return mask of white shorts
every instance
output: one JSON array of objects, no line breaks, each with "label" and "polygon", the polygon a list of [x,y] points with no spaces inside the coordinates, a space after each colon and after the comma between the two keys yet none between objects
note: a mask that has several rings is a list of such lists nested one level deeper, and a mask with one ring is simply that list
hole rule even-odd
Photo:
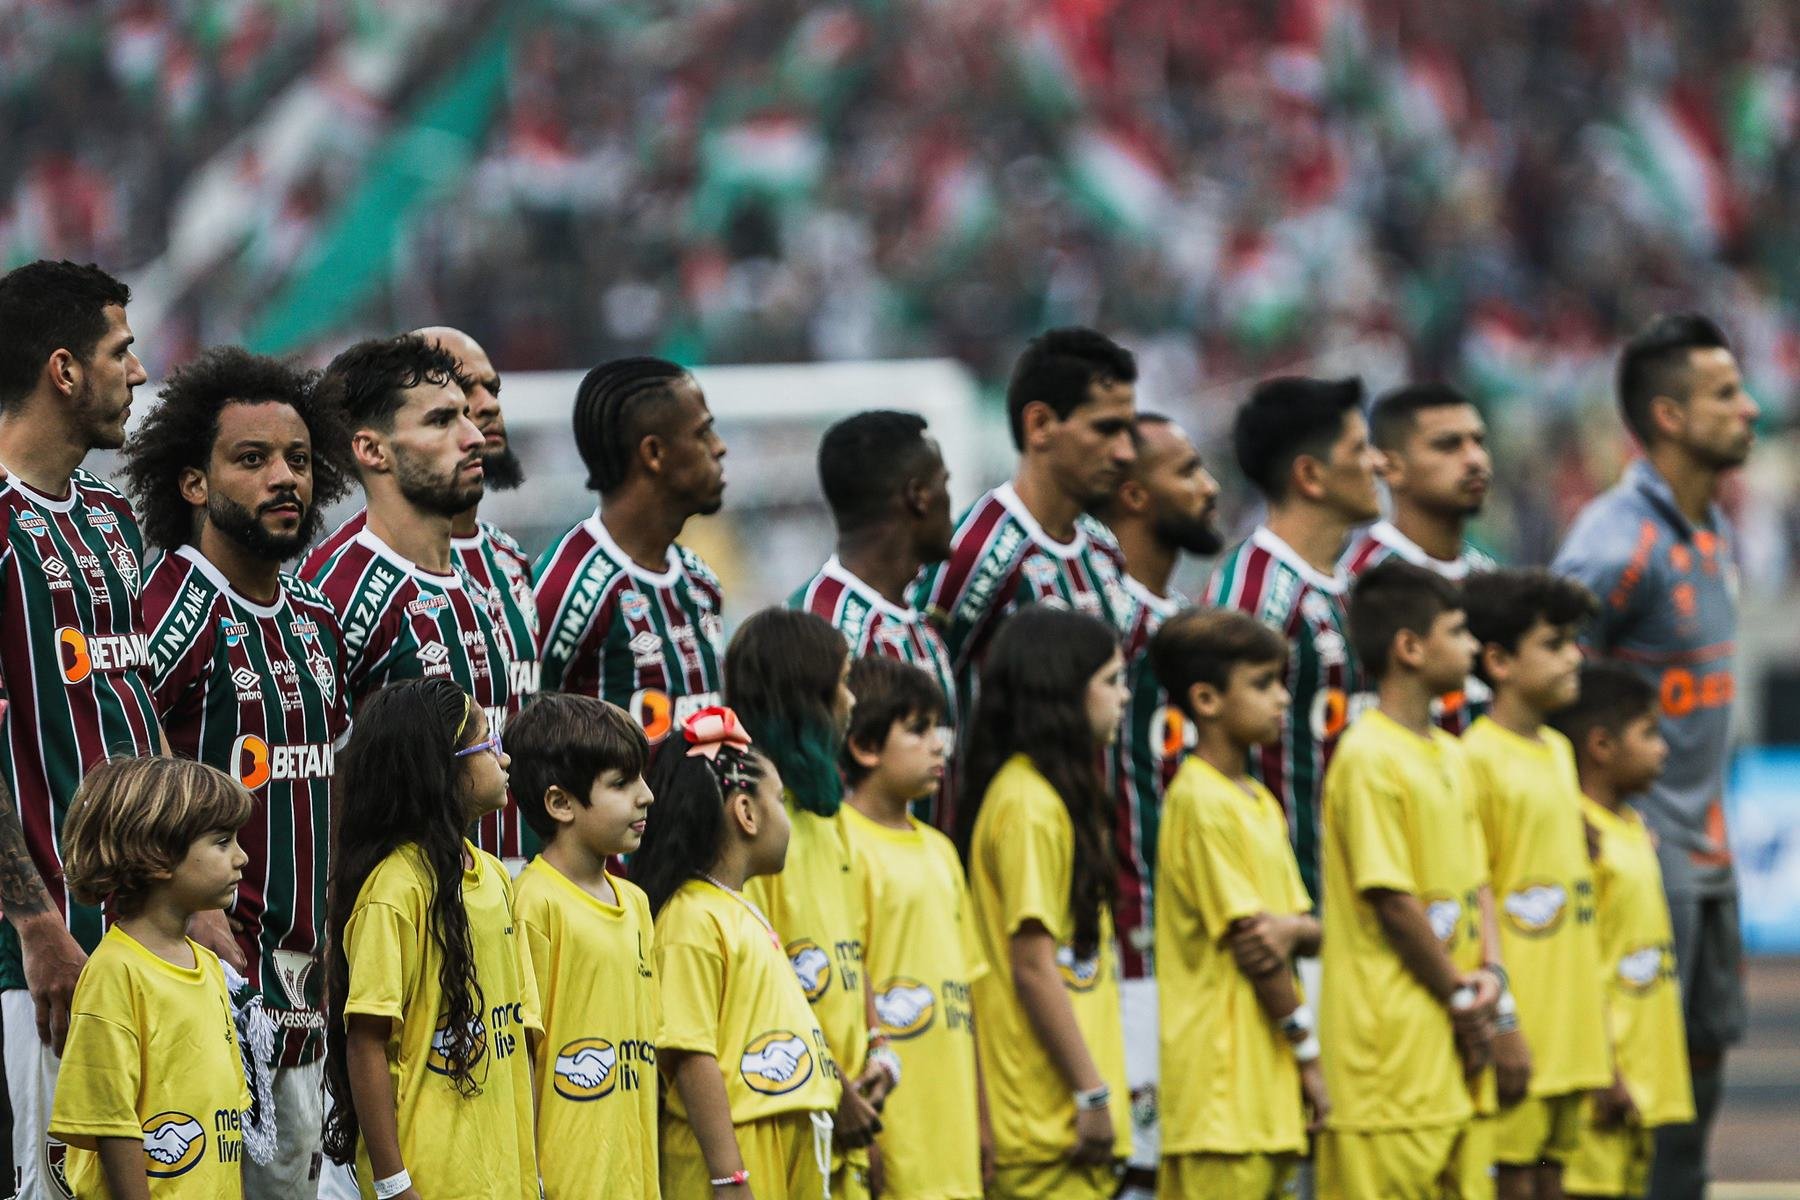
[{"label": "white shorts", "polygon": [[[361,1192],[357,1184],[353,1164],[339,1164],[321,1155],[317,1194],[319,1200],[361,1200]],[[333,1107],[332,1099],[328,1091],[321,1089],[322,1112],[327,1116]]]},{"label": "white shorts", "polygon": [[35,1005],[27,989],[14,989],[0,993],[0,1016],[4,1030],[4,1065],[13,1118],[12,1137],[14,1169],[18,1200],[66,1200],[73,1195],[63,1175],[66,1146],[46,1136],[61,1058],[40,1041],[37,1030]]},{"label": "white shorts", "polygon": [[1160,1124],[1158,1104],[1159,1061],[1160,1049],[1157,981],[1154,977],[1120,980],[1120,992],[1124,1039],[1126,1077],[1129,1088],[1133,1129],[1133,1153],[1128,1164],[1133,1168],[1155,1171],[1160,1157]]},{"label": "white shorts", "polygon": [[323,1059],[307,1065],[275,1070],[273,1084],[277,1144],[274,1161],[266,1165],[256,1163],[247,1153],[244,1160],[244,1191],[246,1200],[316,1200],[319,1193],[323,1115]]}]

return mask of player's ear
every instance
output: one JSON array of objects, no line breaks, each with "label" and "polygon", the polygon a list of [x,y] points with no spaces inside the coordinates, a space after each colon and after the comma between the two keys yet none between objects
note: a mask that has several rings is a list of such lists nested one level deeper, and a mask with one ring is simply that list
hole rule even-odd
[{"label": "player's ear", "polygon": [[902,488],[901,497],[906,514],[915,519],[922,519],[930,509],[930,483],[922,478],[915,477],[907,480]]},{"label": "player's ear", "polygon": [[1317,500],[1323,497],[1325,490],[1324,478],[1327,468],[1326,462],[1318,456],[1307,454],[1299,454],[1295,458],[1290,469],[1288,494],[1309,500]]},{"label": "player's ear", "polygon": [[654,432],[644,435],[638,442],[635,453],[636,462],[644,468],[647,473],[653,476],[660,474],[667,454],[667,448],[662,437]]},{"label": "player's ear", "polygon": [[182,468],[177,480],[177,490],[184,501],[193,507],[204,507],[208,500],[208,480],[204,471],[195,467]]},{"label": "player's ear", "polygon": [[1028,449],[1042,449],[1049,434],[1054,426],[1059,423],[1059,419],[1050,405],[1042,401],[1033,400],[1026,403],[1020,413],[1024,447]]},{"label": "player's ear", "polygon": [[1511,656],[1505,649],[1496,643],[1481,643],[1477,652],[1482,674],[1492,681],[1498,681],[1503,678],[1510,666]]},{"label": "player's ear", "polygon": [[1188,690],[1189,707],[1199,719],[1209,720],[1217,719],[1223,709],[1223,696],[1214,685],[1204,682],[1195,682]]},{"label": "player's ear", "polygon": [[558,785],[553,784],[546,791],[544,797],[544,808],[550,819],[561,824],[572,823],[575,817],[575,807],[578,802],[577,798]]},{"label": "player's ear", "polygon": [[760,823],[753,794],[743,789],[736,789],[729,794],[726,801],[727,821],[734,823],[745,838],[754,839],[757,835]]},{"label": "player's ear", "polygon": [[1390,662],[1400,665],[1412,670],[1417,670],[1422,663],[1424,655],[1424,639],[1418,632],[1402,627],[1396,633],[1390,651]]},{"label": "player's ear", "polygon": [[846,749],[855,763],[866,771],[874,771],[879,765],[883,747],[878,746],[871,748],[866,740],[852,735],[845,741]]},{"label": "player's ear", "polygon": [[365,427],[354,430],[349,441],[357,469],[366,473],[381,474],[391,470],[391,456],[385,435],[372,428]]}]

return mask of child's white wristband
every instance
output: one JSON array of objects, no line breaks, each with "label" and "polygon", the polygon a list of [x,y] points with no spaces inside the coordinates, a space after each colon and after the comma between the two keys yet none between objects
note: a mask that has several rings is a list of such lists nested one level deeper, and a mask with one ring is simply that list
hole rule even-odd
[{"label": "child's white wristband", "polygon": [[391,1200],[412,1188],[413,1183],[407,1170],[403,1169],[397,1173],[373,1182],[373,1191],[377,1200]]},{"label": "child's white wristband", "polygon": [[1292,1044],[1291,1048],[1297,1063],[1304,1065],[1316,1061],[1321,1057],[1322,1049],[1320,1040],[1316,1033],[1309,1033],[1302,1041]]}]

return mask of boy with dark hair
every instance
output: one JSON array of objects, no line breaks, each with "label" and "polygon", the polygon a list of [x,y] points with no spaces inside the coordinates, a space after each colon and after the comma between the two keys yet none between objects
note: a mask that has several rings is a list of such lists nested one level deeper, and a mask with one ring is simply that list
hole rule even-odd
[{"label": "boy with dark hair", "polygon": [[1431,702],[1469,674],[1475,651],[1456,586],[1424,568],[1391,559],[1366,572],[1351,595],[1349,619],[1358,654],[1377,684],[1379,703],[1346,732],[1326,776],[1323,800],[1324,955],[1320,1026],[1326,1082],[1333,1106],[1319,1149],[1319,1197],[1462,1197],[1485,1191],[1492,1162],[1471,1096],[1490,1054],[1494,1008],[1501,990],[1486,893],[1487,863],[1468,767],[1458,741],[1433,724]]},{"label": "boy with dark hair", "polygon": [[527,941],[544,1030],[535,1048],[538,1164],[546,1200],[592,1195],[596,1178],[606,1180],[606,1194],[653,1200],[658,1195],[658,1119],[654,1048],[660,1011],[650,958],[651,913],[643,890],[607,871],[607,859],[638,848],[653,798],[642,777],[650,751],[641,728],[621,709],[591,697],[548,692],[527,705],[506,731],[510,789],[521,814],[545,844],[517,880],[517,917]]},{"label": "boy with dark hair", "polygon": [[1296,989],[1292,959],[1319,951],[1320,926],[1298,872],[1280,805],[1246,770],[1251,748],[1279,739],[1286,714],[1285,643],[1279,634],[1242,612],[1189,610],[1166,621],[1150,643],[1149,656],[1158,681],[1192,724],[1197,738],[1164,796],[1158,851],[1159,899],[1155,909],[1156,957],[1159,969],[1161,1159],[1156,1193],[1164,1200],[1213,1195],[1272,1200],[1290,1193],[1307,1142],[1309,1108],[1315,1129],[1329,1111],[1313,1014]]},{"label": "boy with dark hair", "polygon": [[1640,1197],[1645,1193],[1655,1148],[1651,1131],[1663,1125],[1691,1121],[1693,1110],[1671,924],[1652,834],[1630,801],[1652,786],[1670,752],[1659,728],[1659,698],[1654,688],[1628,667],[1611,663],[1590,663],[1581,670],[1579,699],[1553,717],[1554,726],[1573,743],[1592,845],[1599,924],[1600,973],[1613,1066],[1611,1087],[1595,1092],[1583,1113],[1578,1144],[1564,1166],[1563,1187],[1569,1196]]},{"label": "boy with dark hair", "polygon": [[1494,694],[1493,706],[1462,738],[1474,779],[1503,951],[1513,987],[1501,1000],[1501,1031],[1495,1046],[1499,1115],[1494,1127],[1499,1200],[1553,1200],[1560,1195],[1563,1164],[1575,1146],[1582,1100],[1588,1091],[1605,1085],[1608,1077],[1599,982],[1586,967],[1598,958],[1591,865],[1588,860],[1574,754],[1565,737],[1546,726],[1547,718],[1577,698],[1581,657],[1578,630],[1598,607],[1585,587],[1541,569],[1516,569],[1473,575],[1464,587],[1469,629],[1481,645],[1476,668]]},{"label": "boy with dark hair", "polygon": [[972,1200],[983,1195],[983,1169],[990,1142],[973,1035],[971,986],[985,970],[972,925],[966,881],[954,846],[945,835],[911,817],[910,804],[935,790],[944,770],[943,697],[933,678],[922,670],[890,658],[866,657],[852,664],[847,684],[857,699],[840,761],[851,789],[843,809],[845,826],[865,887],[864,959],[877,1018],[876,1038],[910,1081],[887,1096],[878,1140],[884,1177],[881,1194],[899,1199]]}]

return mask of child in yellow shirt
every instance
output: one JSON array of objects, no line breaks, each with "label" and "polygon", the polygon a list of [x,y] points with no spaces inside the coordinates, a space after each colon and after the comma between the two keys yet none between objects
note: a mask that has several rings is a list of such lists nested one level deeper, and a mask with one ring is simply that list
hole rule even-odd
[{"label": "child in yellow shirt", "polygon": [[499,860],[475,847],[465,837],[472,822],[506,805],[508,760],[481,707],[448,678],[422,678],[389,684],[365,702],[343,756],[338,792],[338,850],[328,905],[326,1082],[332,1107],[325,1125],[325,1153],[337,1164],[353,1161],[364,1200],[536,1200],[538,1193],[529,1041],[542,1032],[525,937],[519,932],[511,878]]},{"label": "child in yellow shirt", "polygon": [[791,833],[778,770],[758,752],[732,710],[713,706],[693,715],[656,750],[648,780],[658,802],[630,869],[649,901],[656,922],[653,966],[661,993],[656,1062],[669,1084],[660,1130],[660,1189],[670,1200],[711,1197],[717,1200],[819,1200],[828,1193],[832,1153],[832,1110],[840,1103],[840,1080],[823,1032],[789,962],[780,934],[744,889],[749,880],[784,870]]},{"label": "child in yellow shirt", "polygon": [[872,1056],[894,1055],[907,1082],[887,1098],[878,1139],[881,1195],[900,1200],[976,1200],[983,1195],[983,1155],[987,1123],[974,1040],[972,985],[986,970],[977,947],[963,867],[949,838],[910,815],[911,803],[937,792],[944,771],[944,693],[930,673],[895,659],[865,656],[852,667],[848,685],[858,698],[841,762],[851,790],[843,812],[865,893],[867,921],[864,958],[874,995],[879,1034]]},{"label": "child in yellow shirt", "polygon": [[1190,610],[1168,620],[1151,641],[1149,654],[1157,680],[1197,733],[1164,798],[1158,853],[1155,929],[1160,1001],[1162,1158],[1156,1183],[1159,1200],[1223,1196],[1270,1200],[1291,1194],[1311,1129],[1329,1113],[1313,1013],[1301,1000],[1293,967],[1294,955],[1317,955],[1321,929],[1299,873],[1281,804],[1245,769],[1251,749],[1280,739],[1290,698],[1283,680],[1288,648],[1279,633],[1242,612]]},{"label": "child in yellow shirt", "polygon": [[610,1197],[658,1198],[656,1043],[659,1001],[651,961],[653,938],[649,905],[643,890],[606,870],[608,858],[637,850],[647,825],[652,797],[643,777],[649,753],[644,731],[625,711],[594,697],[546,692],[507,724],[510,792],[526,822],[544,843],[516,881],[518,918],[526,936],[544,1027],[534,1055],[537,1108],[536,1147],[546,1200],[580,1200],[600,1190]]},{"label": "child in yellow shirt", "polygon": [[61,1180],[67,1194],[89,1197],[216,1199],[242,1197],[241,1115],[250,1103],[223,967],[215,954],[185,936],[194,913],[231,907],[246,859],[236,835],[252,813],[254,800],[240,784],[208,766],[162,756],[104,761],[86,776],[71,804],[65,835],[65,876],[76,899],[88,904],[108,903],[116,921],[83,968],[75,991],[48,1132],[69,1146]]},{"label": "child in yellow shirt", "polygon": [[1620,664],[1599,661],[1582,668],[1579,700],[1552,720],[1575,747],[1585,811],[1593,839],[1600,947],[1598,962],[1613,1069],[1610,1086],[1591,1095],[1583,1109],[1577,1145],[1563,1172],[1563,1186],[1568,1196],[1640,1197],[1646,1194],[1654,1152],[1653,1129],[1693,1120],[1692,1090],[1687,1061],[1682,1000],[1675,965],[1673,932],[1654,840],[1629,800],[1645,792],[1660,774],[1670,750],[1660,731],[1659,696],[1636,672]]},{"label": "child in yellow shirt", "polygon": [[1361,575],[1350,598],[1349,619],[1354,653],[1377,685],[1379,704],[1345,731],[1324,781],[1322,813],[1323,949],[1319,1032],[1332,1108],[1319,1146],[1318,1191],[1321,1200],[1376,1197],[1470,1197],[1490,1188],[1491,1152],[1483,1147],[1470,1088],[1487,1064],[1500,985],[1491,955],[1486,860],[1469,772],[1459,743],[1433,723],[1432,700],[1461,686],[1471,670],[1475,651],[1456,586],[1427,569],[1392,558]]},{"label": "child in yellow shirt", "polygon": [[1589,862],[1574,754],[1566,738],[1545,724],[1549,716],[1577,698],[1582,655],[1577,639],[1581,625],[1598,611],[1593,597],[1582,585],[1539,569],[1507,569],[1472,576],[1464,588],[1470,630],[1481,644],[1476,671],[1493,691],[1492,708],[1464,733],[1463,744],[1474,778],[1510,991],[1500,1000],[1500,1027],[1494,1050],[1500,1110],[1494,1125],[1499,1200],[1560,1200],[1563,1164],[1575,1146],[1585,1093],[1606,1084],[1609,1076],[1599,982],[1589,967],[1599,956],[1592,867]]}]

